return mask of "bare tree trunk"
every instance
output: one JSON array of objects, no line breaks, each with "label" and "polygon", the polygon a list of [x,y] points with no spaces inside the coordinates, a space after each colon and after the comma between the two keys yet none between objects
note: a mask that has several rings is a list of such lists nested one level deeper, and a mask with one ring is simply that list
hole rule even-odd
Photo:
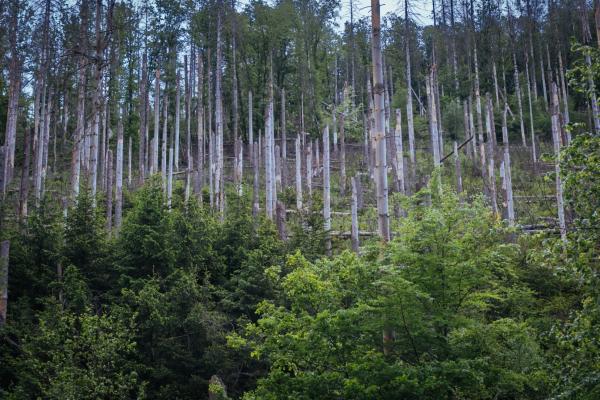
[{"label": "bare tree trunk", "polygon": [[285,89],[281,89],[281,153],[281,175],[282,187],[288,187],[287,159],[287,140],[286,117],[286,102]]},{"label": "bare tree trunk", "polygon": [[329,128],[327,125],[323,132],[323,206],[324,228],[326,235],[326,252],[327,256],[332,256],[332,246],[330,233],[331,227],[331,218],[330,177],[330,153],[329,132]]},{"label": "bare tree trunk", "polygon": [[355,253],[359,253],[359,236],[358,213],[358,199],[357,190],[356,177],[352,177],[351,180],[352,189],[351,206],[351,231],[352,249]]},{"label": "bare tree trunk", "polygon": [[9,260],[10,240],[5,240],[0,243],[0,288],[1,292],[0,297],[0,328],[6,323],[7,317],[8,295],[8,286],[9,264]]},{"label": "bare tree trunk", "polygon": [[385,134],[384,96],[381,45],[380,4],[378,0],[371,0],[372,24],[372,42],[373,78],[375,129],[373,135],[376,146],[376,177],[379,235],[384,242],[388,242],[390,238],[388,202],[388,193],[387,172]]},{"label": "bare tree trunk", "polygon": [[529,68],[527,54],[525,58],[526,60],[526,73],[528,96],[529,113],[530,118],[531,142],[531,151],[534,167],[537,163],[537,154],[536,145],[534,124],[533,109],[533,102],[532,95],[530,78],[529,73]]},{"label": "bare tree trunk", "polygon": [[546,81],[545,69],[543,57],[540,54],[540,69],[542,82],[542,86],[544,102],[547,111],[548,103],[548,97]]},{"label": "bare tree trunk", "polygon": [[510,151],[507,124],[507,104],[505,104],[503,112],[502,129],[504,161],[504,175],[505,197],[508,222],[511,227],[515,225],[515,217],[513,197],[512,181],[511,168]]},{"label": "bare tree trunk", "polygon": [[4,197],[11,182],[14,172],[14,168],[16,141],[16,134],[19,105],[19,101],[21,89],[21,61],[18,52],[18,26],[19,2],[11,2],[9,37],[11,56],[9,64],[9,82],[7,116],[5,136],[5,151],[4,164],[2,170],[3,174],[2,185],[2,193]]},{"label": "bare tree trunk", "polygon": [[127,174],[128,180],[128,187],[131,188],[132,186],[132,138],[133,137],[129,136],[128,141],[128,176]]},{"label": "bare tree trunk", "polygon": [[168,125],[168,112],[169,100],[165,92],[165,97],[163,107],[163,130],[162,135],[161,158],[161,172],[163,184],[163,190],[166,191],[167,167],[167,159]]},{"label": "bare tree trunk", "polygon": [[519,80],[519,73],[516,59],[516,55],[513,51],[514,76],[515,82],[515,90],[517,97],[519,111],[520,133],[521,131],[522,144],[525,148],[527,145],[525,133],[525,129],[523,115],[522,98]]},{"label": "bare tree trunk", "polygon": [[18,214],[20,218],[26,218],[28,214],[28,205],[29,183],[30,165],[31,151],[32,131],[31,127],[25,130],[24,156],[23,167],[20,185],[19,208],[19,212]]},{"label": "bare tree trunk", "polygon": [[[204,176],[205,149],[206,145],[204,125],[205,124],[204,117],[204,66],[202,54],[199,50],[197,61],[198,86],[197,87],[197,150],[198,178],[197,180],[199,183],[196,194],[202,200],[201,190],[205,183]],[[191,158],[192,151],[191,146],[188,150]],[[193,167],[190,162],[190,169],[194,168]]]},{"label": "bare tree trunk", "polygon": [[440,165],[441,156],[440,155],[440,150],[438,129],[437,114],[437,106],[435,98],[435,94],[432,88],[432,84],[434,79],[432,70],[426,81],[426,88],[428,100],[428,111],[429,127],[432,147],[433,163],[434,168],[438,168]]},{"label": "bare tree trunk", "polygon": [[[339,160],[340,166],[340,194],[342,197],[345,196],[346,184],[347,177],[346,170],[346,153],[345,130],[345,121],[347,110],[345,109],[340,115],[340,130],[339,134],[340,144]],[[345,107],[345,101],[347,93],[347,87],[345,87],[343,96],[342,103]]]},{"label": "bare tree trunk", "polygon": [[560,158],[561,138],[561,132],[562,128],[560,119],[558,95],[556,84],[552,83],[551,89],[552,99],[552,115],[551,119],[552,123],[552,133],[554,154],[556,159],[555,164],[556,193],[559,227],[562,241],[567,241],[567,235],[564,204],[563,195],[563,186],[561,178]]},{"label": "bare tree trunk", "polygon": [[219,3],[219,12],[217,24],[216,65],[215,94],[215,114],[216,136],[216,154],[217,164],[215,180],[215,194],[217,201],[218,209],[222,219],[225,207],[224,184],[224,175],[223,134],[223,117],[222,94],[222,66],[223,62],[222,47],[222,15],[221,17],[222,7],[220,0]]},{"label": "bare tree trunk", "polygon": [[411,71],[411,63],[409,43],[409,21],[408,0],[404,0],[405,22],[405,30],[406,44],[405,48],[406,58],[406,69],[407,91],[407,123],[409,147],[409,155],[411,167],[411,180],[416,183],[416,157],[415,140],[412,97],[413,93]]},{"label": "bare tree trunk", "polygon": [[160,70],[161,69],[157,68],[155,78],[154,106],[154,132],[152,156],[152,160],[150,170],[151,174],[157,173],[158,169],[158,153],[159,133],[160,99]]},{"label": "bare tree trunk", "polygon": [[312,178],[313,172],[312,167],[313,169],[312,156],[312,147],[310,143],[311,142],[308,142],[306,148],[307,153],[306,156],[306,177],[309,199],[312,199]]},{"label": "bare tree trunk", "polygon": [[[180,107],[180,74],[177,70],[176,81],[176,87],[175,110],[175,116],[174,129],[175,133],[174,142],[174,167],[178,172],[179,168],[179,159],[180,137],[180,116],[181,112]],[[187,70],[186,75],[187,77]],[[187,86],[186,89],[187,92]]]},{"label": "bare tree trunk", "polygon": [[396,119],[395,134],[394,138],[395,140],[395,155],[397,167],[397,174],[396,178],[398,183],[399,192],[402,194],[406,194],[405,174],[404,167],[403,143],[402,132],[402,127],[401,110],[396,108]]},{"label": "bare tree trunk", "polygon": [[488,92],[486,104],[486,120],[487,146],[488,175],[489,191],[490,198],[494,215],[498,215],[497,192],[496,188],[494,147],[495,137],[493,115],[493,106]]},{"label": "bare tree trunk", "polygon": [[466,146],[466,153],[468,158],[473,160],[473,156],[472,147],[473,139],[471,139],[472,134],[470,130],[469,115],[469,111],[468,104],[467,100],[463,100],[463,115],[464,133],[465,131],[464,139],[465,141],[469,140]]},{"label": "bare tree trunk", "polygon": [[565,125],[570,123],[570,119],[568,101],[568,95],[566,82],[565,80],[563,64],[561,52],[559,51],[558,57],[559,59],[559,69],[562,92],[563,105],[564,109],[563,114],[563,121]]},{"label": "bare tree trunk", "polygon": [[106,211],[106,228],[109,235],[110,236],[112,229],[113,202],[113,159],[112,150],[108,150],[106,176],[107,176],[106,195],[107,200]]},{"label": "bare tree trunk", "polygon": [[142,73],[140,85],[140,95],[139,112],[140,116],[139,139],[138,160],[139,178],[140,184],[144,183],[146,171],[145,167],[146,161],[146,131],[148,122],[147,117],[147,101],[148,103],[147,88],[148,77],[147,66],[147,55],[145,52],[142,63]]},{"label": "bare tree trunk", "polygon": [[167,206],[170,210],[171,209],[172,199],[173,179],[174,159],[174,151],[173,147],[169,147],[169,164],[168,168],[167,189]]},{"label": "bare tree trunk", "polygon": [[86,67],[87,61],[85,55],[87,48],[86,30],[87,24],[87,1],[83,0],[81,4],[80,9],[80,19],[79,40],[80,54],[78,62],[78,86],[77,117],[77,125],[73,140],[73,144],[71,160],[71,197],[74,202],[79,194],[80,176],[80,158],[85,127],[85,101],[86,79]]},{"label": "bare tree trunk", "polygon": [[497,108],[498,107],[499,109],[500,105],[499,90],[497,76],[496,64],[494,60],[493,67],[493,78],[495,94]]},{"label": "bare tree trunk", "polygon": [[274,195],[274,188],[275,184],[274,179],[274,156],[273,142],[270,137],[272,130],[271,126],[273,123],[273,117],[271,113],[273,100],[272,95],[272,91],[269,91],[270,95],[268,101],[265,122],[265,153],[264,157],[265,163],[265,192],[266,198],[265,209],[267,217],[272,220],[274,215],[273,203]]},{"label": "bare tree trunk", "polygon": [[258,217],[259,209],[259,170],[260,170],[258,158],[258,147],[259,147],[257,142],[252,144],[252,153],[253,177],[254,175],[253,184],[253,216],[255,219]]},{"label": "bare tree trunk", "polygon": [[295,181],[296,187],[296,206],[298,210],[301,210],[303,206],[302,191],[302,161],[301,140],[299,133],[295,141],[295,155],[296,177]]},{"label": "bare tree trunk", "polygon": [[457,193],[460,195],[463,191],[463,186],[461,170],[461,165],[460,158],[458,150],[458,145],[456,141],[454,141],[453,144],[453,149],[455,165],[455,171],[457,186]]},{"label": "bare tree trunk", "polygon": [[116,188],[115,197],[115,228],[117,235],[122,223],[122,195],[123,173],[123,128],[122,115],[120,115],[118,123],[117,134],[116,163],[115,184]]},{"label": "bare tree trunk", "polygon": [[[253,122],[253,108],[252,91],[248,91],[248,142],[249,154],[252,159],[255,157],[253,157],[254,149],[253,151],[254,145]],[[256,166],[252,165],[253,169]]]}]

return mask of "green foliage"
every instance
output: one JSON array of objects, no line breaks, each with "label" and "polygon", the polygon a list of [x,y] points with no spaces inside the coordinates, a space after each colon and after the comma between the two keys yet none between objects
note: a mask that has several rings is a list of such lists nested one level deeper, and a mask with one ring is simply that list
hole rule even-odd
[{"label": "green foliage", "polygon": [[99,316],[87,312],[77,315],[54,306],[41,314],[37,329],[24,336],[21,350],[23,355],[14,366],[18,369],[18,383],[8,398],[13,399],[41,398],[50,399],[127,399],[144,397],[144,385],[140,383],[137,373],[132,368],[131,358],[137,348],[133,339],[133,325],[110,315]]},{"label": "green foliage", "polygon": [[484,399],[524,399],[543,398],[548,389],[548,377],[543,368],[544,358],[533,329],[519,315],[520,309],[511,305],[515,298],[527,299],[529,293],[517,280],[519,253],[517,246],[504,245],[505,232],[480,200],[471,205],[461,205],[455,195],[444,193],[434,207],[417,206],[409,212],[397,237],[381,255],[362,258],[346,252],[333,259],[311,263],[299,254],[288,257],[286,268],[289,272],[279,282],[281,292],[277,301],[263,301],[258,309],[259,321],[246,325],[242,335],[230,335],[230,346],[251,348],[253,357],[269,361],[269,373],[246,398],[274,399],[345,398],[357,399],[378,398],[450,399],[455,398]]}]

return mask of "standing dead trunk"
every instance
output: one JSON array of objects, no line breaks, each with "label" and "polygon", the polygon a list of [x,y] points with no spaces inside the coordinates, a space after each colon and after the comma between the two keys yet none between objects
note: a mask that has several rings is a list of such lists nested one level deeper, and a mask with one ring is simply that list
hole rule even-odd
[{"label": "standing dead trunk", "polygon": [[224,165],[223,142],[223,116],[222,93],[222,66],[223,62],[222,47],[222,5],[219,0],[217,27],[216,60],[215,95],[215,102],[216,148],[216,159],[217,161],[215,179],[215,195],[221,219],[225,210],[224,182]]},{"label": "standing dead trunk", "polygon": [[358,199],[356,177],[352,177],[351,180],[352,189],[351,206],[351,231],[352,249],[355,253],[359,253],[359,236],[358,213]]},{"label": "standing dead trunk", "polygon": [[330,233],[331,227],[331,207],[330,188],[331,190],[330,181],[330,153],[329,132],[329,128],[327,125],[323,132],[323,206],[324,228],[326,235],[326,252],[327,256],[331,256],[332,250],[332,246]]},{"label": "standing dead trunk", "polygon": [[18,52],[18,40],[17,36],[18,32],[18,2],[12,2],[10,20],[9,37],[11,56],[9,64],[9,83],[7,115],[5,137],[5,153],[4,162],[2,170],[3,174],[2,183],[2,189],[3,197],[6,193],[8,187],[12,180],[14,168],[16,141],[16,134],[20,95],[21,89],[21,61]]},{"label": "standing dead trunk", "polygon": [[473,141],[471,137],[472,134],[470,130],[469,115],[469,111],[468,104],[467,100],[464,100],[463,105],[463,113],[464,135],[464,140],[469,141],[466,146],[466,154],[469,159],[473,159],[472,145]]},{"label": "standing dead trunk", "polygon": [[507,212],[507,217],[509,224],[511,227],[515,225],[515,218],[512,183],[510,152],[507,122],[507,113],[508,105],[505,104],[503,112],[502,126],[503,148],[504,173],[505,205]]},{"label": "standing dead trunk", "polygon": [[259,146],[257,142],[252,144],[252,149],[253,181],[253,216],[255,220],[258,216],[259,210],[259,170],[260,170],[258,158],[258,148]]},{"label": "standing dead trunk", "polygon": [[116,164],[115,181],[115,228],[117,235],[122,223],[122,196],[123,174],[123,125],[122,118],[122,114],[119,118],[117,132]]},{"label": "standing dead trunk", "polygon": [[150,173],[152,174],[157,173],[158,169],[158,154],[159,132],[160,100],[160,70],[158,67],[155,74],[155,81],[154,104],[154,136],[152,144],[153,145],[152,154],[152,160],[150,168]]},{"label": "standing dead trunk", "polygon": [[537,155],[534,124],[533,107],[533,103],[531,85],[536,83],[530,81],[528,59],[526,53],[526,74],[528,97],[529,112],[530,122],[531,150],[532,158],[534,165],[534,167],[537,162]]},{"label": "standing dead trunk", "polygon": [[298,134],[295,143],[295,155],[296,177],[295,181],[296,187],[296,206],[298,210],[301,210],[303,206],[302,191],[302,160],[301,141],[300,134]]},{"label": "standing dead trunk", "polygon": [[428,101],[428,110],[429,128],[431,140],[433,160],[433,164],[434,168],[438,168],[440,165],[441,156],[440,155],[440,149],[438,128],[437,115],[437,106],[435,98],[435,94],[432,89],[433,75],[433,70],[429,75],[426,81],[426,89]]},{"label": "standing dead trunk", "polygon": [[457,193],[460,195],[463,191],[463,186],[461,170],[461,165],[460,158],[458,150],[458,145],[456,141],[454,141],[453,144],[453,150],[455,165],[455,172],[457,187]]},{"label": "standing dead trunk", "polygon": [[523,115],[522,98],[520,85],[519,78],[519,73],[516,59],[516,55],[513,51],[514,78],[515,80],[515,90],[517,97],[518,107],[519,111],[520,133],[521,131],[522,144],[525,148],[527,145],[525,131],[524,120]]},{"label": "standing dead trunk", "polygon": [[172,200],[173,180],[174,158],[174,151],[173,147],[169,147],[169,164],[168,168],[167,189],[167,206],[170,210],[171,208]]},{"label": "standing dead trunk", "polygon": [[[339,152],[340,174],[340,194],[342,197],[345,196],[346,184],[346,153],[345,130],[345,121],[347,110],[345,109],[340,113],[340,130],[339,134],[340,144]],[[345,107],[345,101],[347,94],[347,87],[344,87],[344,93],[342,99],[342,103]]]},{"label": "standing dead trunk", "polygon": [[[202,188],[205,182],[204,177],[204,169],[205,155],[206,139],[205,141],[206,134],[204,128],[205,121],[204,120],[204,65],[202,55],[200,51],[198,52],[197,65],[198,82],[197,89],[197,125],[196,129],[197,135],[197,182],[198,182],[196,194],[200,199],[202,198],[201,193]],[[191,158],[192,151],[191,146],[188,150]],[[194,168],[190,161],[190,169]]]},{"label": "standing dead trunk", "polygon": [[281,145],[280,143],[281,150],[281,172],[282,189],[288,186],[287,159],[287,141],[286,118],[286,102],[285,89],[282,89],[281,92]]},{"label": "standing dead trunk", "polygon": [[167,160],[168,126],[168,112],[169,100],[165,93],[164,105],[163,110],[163,129],[162,134],[161,157],[161,167],[160,169],[162,177],[163,185],[163,190],[166,191],[167,167]]},{"label": "standing dead trunk", "polygon": [[112,150],[108,150],[107,155],[107,165],[106,174],[107,178],[106,193],[107,204],[106,205],[106,229],[110,237],[112,228],[113,204],[113,159]]},{"label": "standing dead trunk", "polygon": [[313,173],[312,154],[312,147],[310,143],[311,142],[308,142],[306,147],[305,147],[307,152],[306,157],[306,177],[308,193],[309,199],[312,199],[312,177]]},{"label": "standing dead trunk", "polygon": [[488,177],[489,193],[490,198],[494,215],[498,215],[498,209],[497,196],[495,172],[495,158],[494,154],[495,134],[493,116],[493,108],[491,100],[488,92],[486,104],[486,122],[487,144]]},{"label": "standing dead trunk", "polygon": [[[563,110],[563,123],[566,125],[570,123],[570,118],[568,100],[568,95],[566,82],[565,78],[563,65],[562,56],[560,50],[558,55],[559,63],[559,68],[560,82],[562,90]],[[550,64],[549,67],[550,69]]]},{"label": "standing dead trunk", "polygon": [[560,234],[563,241],[567,241],[567,235],[563,193],[563,186],[561,178],[560,158],[561,142],[561,132],[562,128],[560,119],[558,93],[557,88],[555,83],[552,83],[551,89],[552,99],[552,115],[551,119],[552,123],[552,134],[554,154],[556,159],[555,164],[556,197]]},{"label": "standing dead trunk", "polygon": [[500,103],[499,90],[497,77],[497,73],[496,64],[494,60],[493,65],[493,76],[494,88],[495,94],[496,104],[498,108],[500,107]]},{"label": "standing dead trunk", "polygon": [[142,63],[142,72],[141,81],[139,85],[140,96],[139,109],[140,118],[139,137],[138,162],[138,167],[139,179],[140,185],[144,183],[146,171],[146,132],[148,121],[147,111],[148,95],[147,83],[148,79],[147,64],[147,55],[145,52]]},{"label": "standing dead trunk", "polygon": [[129,136],[128,141],[128,173],[127,177],[128,187],[131,188],[132,186],[132,138],[133,137]]},{"label": "standing dead trunk", "polygon": [[387,169],[386,154],[385,131],[384,98],[384,90],[382,65],[381,42],[380,7],[379,0],[371,0],[372,34],[372,44],[373,81],[374,103],[374,111],[375,123],[373,135],[375,143],[376,153],[376,180],[379,235],[383,242],[390,241],[388,195]]},{"label": "standing dead trunk", "polygon": [[175,133],[174,142],[174,167],[178,172],[179,168],[179,159],[180,137],[180,116],[181,112],[180,107],[180,74],[177,70],[176,81],[176,91],[175,106],[175,110],[174,135]]},{"label": "standing dead trunk", "polygon": [[[252,91],[248,91],[248,142],[249,154],[252,160],[253,158],[254,149],[253,151],[254,145],[253,122],[253,108]],[[256,166],[252,165],[253,169]]]},{"label": "standing dead trunk", "polygon": [[9,260],[10,240],[5,240],[0,243],[0,328],[6,323],[7,316],[8,296],[8,284],[9,264]]},{"label": "standing dead trunk", "polygon": [[406,62],[407,99],[406,109],[407,107],[407,123],[409,146],[409,155],[411,167],[411,181],[416,183],[416,158],[415,139],[413,113],[413,104],[412,99],[413,93],[411,71],[410,45],[409,36],[409,17],[408,0],[404,0],[405,36],[407,38],[405,46]]},{"label": "standing dead trunk", "polygon": [[28,214],[28,204],[29,186],[29,182],[31,150],[32,132],[31,128],[27,128],[25,132],[24,155],[23,167],[22,172],[20,185],[19,208],[19,212],[18,214],[20,218],[26,218]]},{"label": "standing dead trunk", "polygon": [[274,162],[274,155],[273,142],[270,137],[272,130],[271,125],[273,122],[273,118],[271,113],[272,107],[271,107],[273,99],[270,95],[268,102],[265,121],[265,136],[264,140],[265,148],[264,160],[265,168],[265,197],[266,195],[265,204],[265,209],[267,217],[272,220],[274,215],[273,203],[275,182],[274,169],[275,169]]}]

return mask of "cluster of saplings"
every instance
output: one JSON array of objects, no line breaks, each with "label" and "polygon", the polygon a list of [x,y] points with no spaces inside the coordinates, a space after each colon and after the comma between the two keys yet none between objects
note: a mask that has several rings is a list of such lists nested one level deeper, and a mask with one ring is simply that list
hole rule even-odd
[{"label": "cluster of saplings", "polygon": [[126,195],[123,226],[108,237],[102,204],[83,189],[67,216],[50,201],[43,202],[26,221],[4,230],[3,236],[10,239],[10,296],[7,321],[0,331],[0,396],[9,399],[196,399],[213,398],[279,399],[593,399],[600,395],[598,359],[600,348],[597,272],[600,235],[596,228],[600,181],[600,139],[582,134],[564,152],[565,192],[576,223],[566,243],[558,235],[523,236],[496,218],[482,197],[466,202],[435,179],[422,191],[402,201],[407,215],[397,222],[393,240],[384,246],[375,239],[362,247],[359,254],[338,248],[333,257],[325,257],[320,205],[290,222],[290,240],[281,241],[271,220],[253,217],[249,199],[230,194],[224,216],[193,198],[185,203],[182,188],[176,189],[171,208],[167,207],[160,177],[154,177],[134,194]]}]

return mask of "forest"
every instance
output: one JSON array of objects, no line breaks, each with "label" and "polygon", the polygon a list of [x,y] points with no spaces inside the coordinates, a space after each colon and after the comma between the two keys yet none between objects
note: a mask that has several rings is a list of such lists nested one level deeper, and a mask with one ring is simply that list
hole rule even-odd
[{"label": "forest", "polygon": [[388,4],[358,0],[0,0],[0,399],[34,399],[383,400],[597,400],[600,396],[600,89],[600,0],[397,0]]}]

